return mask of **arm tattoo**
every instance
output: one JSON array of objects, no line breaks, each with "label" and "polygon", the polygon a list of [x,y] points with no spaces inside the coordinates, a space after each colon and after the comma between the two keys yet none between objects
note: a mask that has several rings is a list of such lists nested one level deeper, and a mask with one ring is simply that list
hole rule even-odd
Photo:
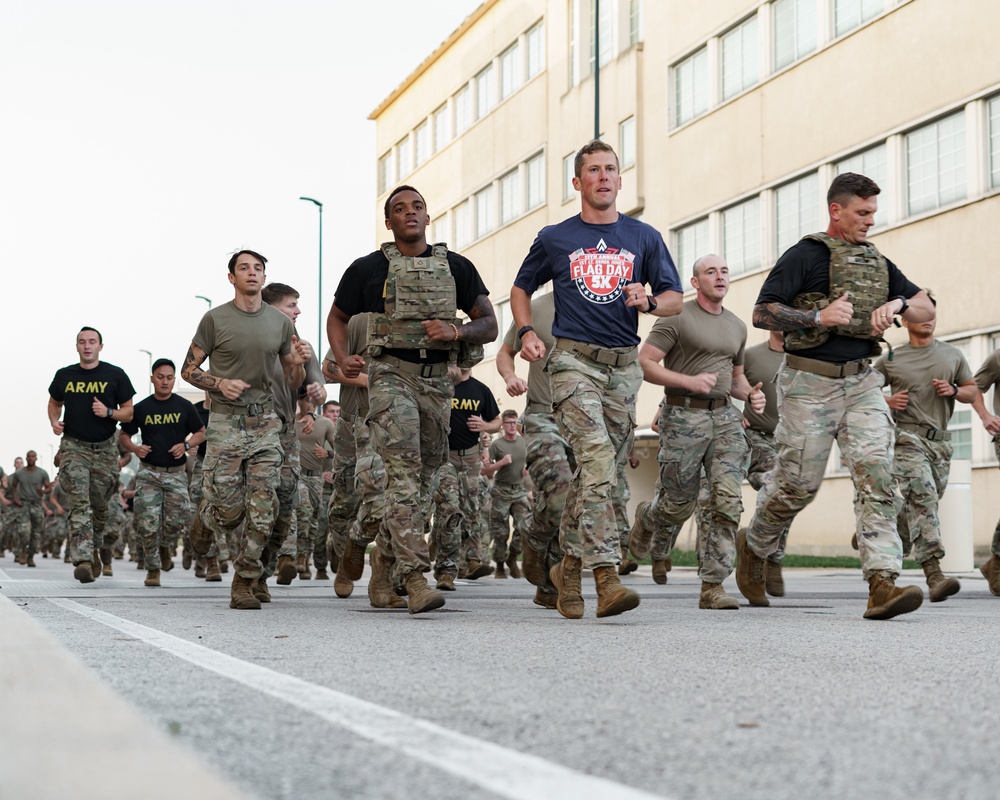
[{"label": "arm tattoo", "polygon": [[206,389],[215,389],[220,383],[219,379],[212,375],[199,369],[200,364],[194,354],[193,349],[189,347],[185,360],[185,365],[182,371],[182,375],[188,382]]},{"label": "arm tattoo", "polygon": [[498,333],[498,326],[493,307],[490,301],[486,295],[478,295],[469,313],[470,321],[459,328],[459,338],[477,344],[485,344],[496,340]]},{"label": "arm tattoo", "polygon": [[755,327],[769,330],[790,331],[816,327],[813,319],[815,311],[809,310],[798,310],[783,304],[775,302],[757,304],[753,310],[752,321]]}]

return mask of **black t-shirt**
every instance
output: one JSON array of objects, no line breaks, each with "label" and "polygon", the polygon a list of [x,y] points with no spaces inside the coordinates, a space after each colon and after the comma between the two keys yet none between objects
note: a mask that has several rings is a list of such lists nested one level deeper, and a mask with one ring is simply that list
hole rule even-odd
[{"label": "black t-shirt", "polygon": [[[349,317],[366,312],[385,313],[385,286],[388,275],[389,261],[380,249],[353,262],[345,272],[336,291],[334,304]],[[469,314],[478,296],[490,294],[473,263],[462,255],[449,251],[447,257],[450,269],[456,285],[456,297],[459,308]],[[386,348],[383,353],[414,363],[436,363],[448,360],[449,350],[429,350],[425,359],[421,360],[417,350]],[[432,247],[428,246],[422,257],[429,257],[432,253]]]},{"label": "black t-shirt", "polygon": [[202,429],[203,424],[193,404],[179,395],[173,394],[163,401],[152,395],[136,404],[132,421],[121,425],[122,430],[131,436],[141,431],[144,444],[151,447],[150,453],[141,460],[146,464],[162,467],[176,467],[186,463],[186,457],[176,458],[169,452],[170,448],[184,441],[189,433],[194,433]]},{"label": "black t-shirt", "polygon": [[[756,304],[779,303],[790,306],[797,295],[812,292],[830,293],[830,252],[827,246],[815,240],[807,239],[795,244],[780,257],[762,285]],[[872,340],[859,339],[832,333],[826,342],[816,347],[793,351],[796,355],[834,363],[843,363],[868,357],[874,353]],[[919,292],[920,288],[908,280],[892,262],[886,259],[889,273],[889,290],[885,299],[901,296],[909,299]]]},{"label": "black t-shirt", "polygon": [[[200,401],[194,404],[194,407],[200,418],[203,426],[207,427],[210,417],[210,412],[205,407],[204,401]],[[202,460],[205,456],[207,451],[207,440],[205,440],[197,447],[197,457]]]},{"label": "black t-shirt", "polygon": [[479,433],[468,429],[468,418],[472,415],[480,416],[486,423],[496,419],[500,411],[493,395],[486,385],[470,376],[467,380],[457,385],[453,396],[450,421],[449,450],[463,450],[472,448],[478,443]]},{"label": "black t-shirt", "polygon": [[49,388],[49,394],[56,401],[64,404],[63,421],[65,425],[64,434],[86,442],[102,442],[114,435],[118,423],[111,418],[98,418],[93,411],[93,401],[95,397],[110,408],[115,409],[132,398],[135,391],[126,373],[118,367],[105,362],[99,362],[93,369],[85,369],[78,364],[71,365],[58,370]]}]

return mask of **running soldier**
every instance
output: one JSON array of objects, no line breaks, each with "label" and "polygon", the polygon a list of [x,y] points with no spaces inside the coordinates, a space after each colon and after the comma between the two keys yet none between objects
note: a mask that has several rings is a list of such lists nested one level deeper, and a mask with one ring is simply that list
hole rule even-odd
[{"label": "running soldier", "polygon": [[[982,417],[987,432],[991,434],[996,455],[1000,460],[1000,393],[995,387],[1000,381],[1000,349],[993,351],[986,359],[974,377],[978,388],[984,395],[993,387],[993,414]],[[1000,521],[998,521],[994,531],[990,549],[990,558],[980,566],[980,570],[986,580],[993,595],[1000,596]]]},{"label": "running soldier", "polygon": [[328,580],[328,551],[324,532],[321,539],[320,526],[323,508],[323,482],[324,462],[327,458],[328,448],[332,451],[335,445],[335,425],[327,416],[314,414],[312,405],[304,399],[299,399],[300,416],[296,424],[296,433],[300,446],[301,472],[299,482],[299,506],[295,516],[300,540],[305,537],[312,551],[317,580]]},{"label": "running soldier", "polygon": [[27,466],[17,470],[8,480],[8,484],[11,489],[13,509],[10,519],[14,532],[16,544],[15,562],[31,567],[35,567],[34,555],[40,547],[45,514],[42,503],[43,497],[52,491],[52,484],[46,471],[37,466],[37,454],[33,450],[26,453]]},{"label": "running soldier", "polygon": [[[512,578],[520,578],[522,574],[518,566],[517,557],[522,549],[522,543],[527,537],[527,529],[530,519],[530,509],[527,490],[524,485],[523,474],[526,462],[527,450],[525,439],[517,432],[518,414],[513,410],[505,410],[502,415],[502,435],[494,440],[489,448],[490,464],[483,468],[484,473],[493,477],[491,492],[490,530],[493,547],[493,558],[496,565],[495,578],[506,578],[504,564],[508,566]],[[513,536],[510,529],[511,518],[514,525]],[[508,555],[508,538],[510,542]]]}]

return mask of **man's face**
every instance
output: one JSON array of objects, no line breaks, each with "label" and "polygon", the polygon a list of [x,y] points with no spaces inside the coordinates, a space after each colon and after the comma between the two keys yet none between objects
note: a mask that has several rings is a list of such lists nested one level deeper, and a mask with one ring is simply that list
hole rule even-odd
[{"label": "man's face", "polygon": [[860,244],[866,242],[869,229],[874,225],[874,219],[877,208],[877,196],[872,196],[867,198],[853,197],[844,206],[834,202],[831,206],[831,218],[835,221],[840,232],[840,238],[850,244]]},{"label": "man's face", "polygon": [[28,467],[31,468],[35,467],[37,460],[37,454],[33,451],[29,451],[26,455]]},{"label": "man's face", "polygon": [[327,405],[324,410],[324,415],[334,423],[338,421],[340,414],[340,405]]},{"label": "man's face", "polygon": [[728,292],[729,284],[729,268],[723,258],[716,256],[707,256],[698,266],[695,274],[690,281],[692,285],[702,297],[714,303],[722,302]]},{"label": "man's face", "polygon": [[166,399],[172,394],[175,382],[175,371],[168,365],[162,365],[155,370],[151,377],[154,389],[154,395],[159,399]]},{"label": "man's face", "polygon": [[17,457],[14,463],[14,467],[15,471],[20,469],[24,467],[24,461],[21,457]]},{"label": "man's face", "polygon": [[503,432],[506,438],[511,439],[516,438],[517,432],[517,417],[513,417],[502,420],[502,426]]},{"label": "man's face", "polygon": [[580,192],[583,205],[600,211],[606,210],[614,206],[621,184],[617,159],[612,152],[599,151],[585,156],[579,177],[574,177],[573,182],[574,188]]},{"label": "man's face", "polygon": [[286,315],[294,324],[301,312],[298,303],[298,298],[294,295],[287,295],[272,306]]},{"label": "man's face", "polygon": [[104,348],[97,333],[89,330],[79,332],[77,339],[77,350],[80,357],[81,364],[85,365],[98,363],[100,352]]},{"label": "man's face", "polygon": [[395,240],[405,242],[418,242],[425,238],[426,227],[429,222],[429,217],[423,200],[417,193],[409,190],[404,190],[394,195],[391,201],[389,218],[386,222],[386,228],[392,231]]},{"label": "man's face", "polygon": [[233,273],[229,274],[230,283],[235,286],[238,294],[253,296],[259,294],[265,282],[265,269],[263,264],[255,257],[247,253],[242,253],[238,257]]}]

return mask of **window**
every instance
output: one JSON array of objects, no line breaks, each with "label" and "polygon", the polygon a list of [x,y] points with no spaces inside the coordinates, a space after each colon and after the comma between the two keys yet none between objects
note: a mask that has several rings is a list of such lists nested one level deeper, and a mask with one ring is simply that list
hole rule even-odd
[{"label": "window", "polygon": [[675,253],[675,264],[680,275],[691,274],[694,261],[708,252],[708,222],[706,218],[683,227],[676,230],[675,235],[676,246]]},{"label": "window", "polygon": [[411,171],[411,154],[408,136],[396,144],[397,152],[397,175],[400,180],[407,176]]},{"label": "window", "polygon": [[526,162],[526,210],[530,210],[543,204],[545,200],[545,168],[544,153],[540,153]]},{"label": "window", "polygon": [[723,255],[729,266],[731,276],[761,267],[761,227],[759,198],[755,197],[738,205],[725,210],[722,214],[723,232]]},{"label": "window", "polygon": [[775,214],[777,230],[777,250],[780,255],[804,235],[820,229],[818,174],[812,173],[778,188],[775,193]]},{"label": "window", "polygon": [[[600,10],[599,28],[600,66],[605,66],[613,57],[613,7],[614,3],[609,0],[605,0],[599,4]],[[597,18],[594,0],[589,0],[589,21],[590,73],[594,73],[594,55],[595,25]]]},{"label": "window", "polygon": [[839,36],[853,29],[882,12],[885,0],[834,0],[835,35]]},{"label": "window", "polygon": [[708,107],[708,66],[707,47],[702,48],[675,66],[675,126],[681,125],[705,112]]},{"label": "window", "polygon": [[516,42],[500,55],[500,70],[501,74],[500,95],[501,100],[506,99],[521,85],[521,57],[519,44]]},{"label": "window", "polygon": [[817,7],[816,0],[776,0],[773,6],[774,69],[778,70],[815,50],[817,45]]},{"label": "window", "polygon": [[987,109],[987,114],[989,122],[989,153],[990,185],[995,188],[1000,186],[1000,97],[995,97],[988,102]]},{"label": "window", "polygon": [[723,99],[728,99],[757,83],[758,77],[757,17],[754,16],[721,37],[722,62]]},{"label": "window", "polygon": [[906,136],[906,165],[908,200],[908,214],[917,214],[966,197],[965,160],[965,117],[964,110],[913,131]]},{"label": "window", "polygon": [[526,79],[531,79],[544,69],[545,60],[544,23],[540,22],[526,33]]},{"label": "window", "polygon": [[471,87],[467,85],[454,95],[454,135],[459,136],[467,130],[471,123]]},{"label": "window", "polygon": [[425,120],[415,131],[415,166],[418,167],[425,162],[430,156],[430,126],[429,121]]},{"label": "window", "polygon": [[477,75],[475,79],[476,87],[476,120],[481,119],[487,115],[494,108],[496,101],[494,83],[494,68],[491,63]]},{"label": "window", "polygon": [[447,104],[444,104],[433,113],[434,137],[434,153],[439,152],[444,149],[450,139],[449,135],[448,112]]},{"label": "window", "polygon": [[564,157],[562,174],[563,176],[563,192],[562,199],[564,202],[574,198],[576,191],[572,181],[575,176],[575,152]]},{"label": "window", "polygon": [[382,194],[389,190],[394,181],[392,152],[391,150],[380,157],[378,165],[378,194]]},{"label": "window", "polygon": [[[956,402],[953,415],[947,428],[951,434],[951,442],[954,449],[953,459],[972,460],[972,411],[970,405]],[[960,350],[968,362],[970,355],[970,339],[948,342]]]},{"label": "window", "polygon": [[478,239],[492,231],[495,227],[494,216],[494,193],[493,186],[491,185],[476,193],[474,196],[476,219],[475,220],[475,238]]},{"label": "window", "polygon": [[454,227],[453,239],[456,248],[460,248],[472,241],[472,235],[470,211],[468,202],[464,202],[454,207],[452,215]]},{"label": "window", "polygon": [[875,181],[882,191],[878,197],[878,203],[880,211],[876,214],[876,229],[880,219],[885,221],[885,212],[889,209],[888,196],[891,191],[888,180],[887,161],[887,148],[884,143],[876,146],[836,163],[836,171],[838,175],[847,172],[852,172],[864,175]]},{"label": "window", "polygon": [[519,176],[518,170],[515,169],[500,178],[499,182],[500,200],[500,221],[501,225],[507,224],[520,214],[520,199]]},{"label": "window", "polygon": [[636,161],[636,131],[635,118],[631,117],[620,123],[619,140],[619,153],[622,170],[626,169],[635,165]]},{"label": "window", "polygon": [[629,45],[632,46],[640,41],[641,9],[641,0],[629,0]]}]

